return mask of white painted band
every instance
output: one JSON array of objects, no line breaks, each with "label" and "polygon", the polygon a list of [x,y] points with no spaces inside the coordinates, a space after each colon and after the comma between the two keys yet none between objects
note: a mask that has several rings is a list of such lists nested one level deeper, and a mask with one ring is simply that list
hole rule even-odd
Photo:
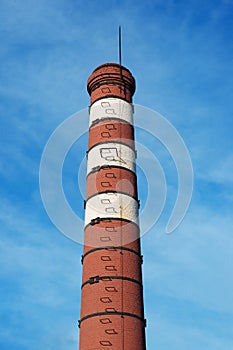
[{"label": "white painted band", "polygon": [[133,222],[138,225],[138,202],[133,198],[125,194],[119,193],[110,192],[98,194],[88,199],[86,203],[85,220],[85,226],[91,222],[91,220],[98,218],[110,218],[125,219]]},{"label": "white painted band", "polygon": [[90,150],[88,154],[87,171],[87,176],[94,168],[104,166],[120,166],[130,170],[136,173],[135,160],[135,153],[130,147],[120,143],[110,142],[108,143],[98,144],[92,148]]},{"label": "white painted band", "polygon": [[90,126],[91,126],[93,122],[110,118],[117,118],[127,122],[133,125],[133,107],[130,103],[118,98],[112,98],[108,97],[110,98],[104,98],[97,101],[90,107]]}]

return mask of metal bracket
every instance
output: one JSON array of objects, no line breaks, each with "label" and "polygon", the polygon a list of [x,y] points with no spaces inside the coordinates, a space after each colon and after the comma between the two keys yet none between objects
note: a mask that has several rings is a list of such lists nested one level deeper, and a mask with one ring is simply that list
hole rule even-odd
[{"label": "metal bracket", "polygon": [[96,119],[92,122],[91,127],[99,123],[100,119],[98,118]]},{"label": "metal bracket", "polygon": [[100,170],[101,167],[99,166],[95,166],[97,167],[93,167],[92,170],[93,171],[95,172]]},{"label": "metal bracket", "polygon": [[100,279],[100,276],[92,276],[94,277],[90,277],[89,281],[88,281],[90,284],[99,283]]},{"label": "metal bracket", "polygon": [[101,219],[102,218],[99,217],[92,219],[90,223],[91,226],[92,224],[92,226],[96,224],[100,223]]}]

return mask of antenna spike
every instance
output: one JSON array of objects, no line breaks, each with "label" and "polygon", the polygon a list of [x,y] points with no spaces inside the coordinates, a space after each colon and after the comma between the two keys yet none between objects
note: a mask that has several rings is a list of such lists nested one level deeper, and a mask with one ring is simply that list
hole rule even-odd
[{"label": "antenna spike", "polygon": [[118,41],[119,45],[119,62],[120,66],[122,62],[122,52],[121,48],[122,50],[121,45],[122,47],[121,42],[121,24],[119,27],[119,43]]}]

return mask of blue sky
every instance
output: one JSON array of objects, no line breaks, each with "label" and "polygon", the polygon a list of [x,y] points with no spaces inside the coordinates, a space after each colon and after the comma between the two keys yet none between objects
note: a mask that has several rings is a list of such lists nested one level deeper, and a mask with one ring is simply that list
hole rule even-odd
[{"label": "blue sky", "polygon": [[[176,127],[189,149],[194,169],[194,189],[192,201],[186,217],[174,233],[166,236],[164,229],[174,203],[177,186],[177,174],[172,160],[159,143],[138,132],[138,137],[159,159],[166,175],[168,188],[166,204],[158,224],[142,239],[144,262],[143,268],[146,318],[148,325],[146,331],[148,349],[164,350],[229,349],[233,348],[233,283],[232,279],[233,257],[233,221],[232,217],[233,187],[233,163],[232,140],[233,96],[232,92],[233,74],[232,60],[233,52],[233,4],[231,0],[214,1],[113,1],[27,0],[15,1],[1,0],[0,5],[0,51],[1,61],[0,72],[1,158],[0,162],[1,226],[1,271],[0,348],[4,350],[77,349],[81,272],[80,258],[82,247],[63,236],[52,224],[44,210],[39,191],[39,167],[41,155],[48,138],[57,126],[70,115],[88,106],[89,98],[86,89],[86,80],[93,69],[100,64],[117,60],[117,30],[120,23],[123,30],[123,64],[133,72],[137,82],[137,90],[133,102],[157,110]],[[77,187],[77,171],[87,144],[85,137],[80,144],[73,147],[64,166],[64,189],[78,215],[83,216],[81,196]],[[143,199],[145,184],[142,177],[139,192]]]}]

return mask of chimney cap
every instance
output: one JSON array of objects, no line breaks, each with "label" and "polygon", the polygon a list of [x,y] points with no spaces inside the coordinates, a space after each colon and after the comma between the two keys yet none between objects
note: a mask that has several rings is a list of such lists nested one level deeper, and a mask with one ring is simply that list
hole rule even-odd
[{"label": "chimney cap", "polygon": [[87,89],[89,94],[90,94],[101,85],[105,84],[122,85],[129,91],[132,97],[135,91],[136,87],[135,80],[131,72],[125,67],[117,63],[106,63],[96,67],[89,77],[87,83]]}]

